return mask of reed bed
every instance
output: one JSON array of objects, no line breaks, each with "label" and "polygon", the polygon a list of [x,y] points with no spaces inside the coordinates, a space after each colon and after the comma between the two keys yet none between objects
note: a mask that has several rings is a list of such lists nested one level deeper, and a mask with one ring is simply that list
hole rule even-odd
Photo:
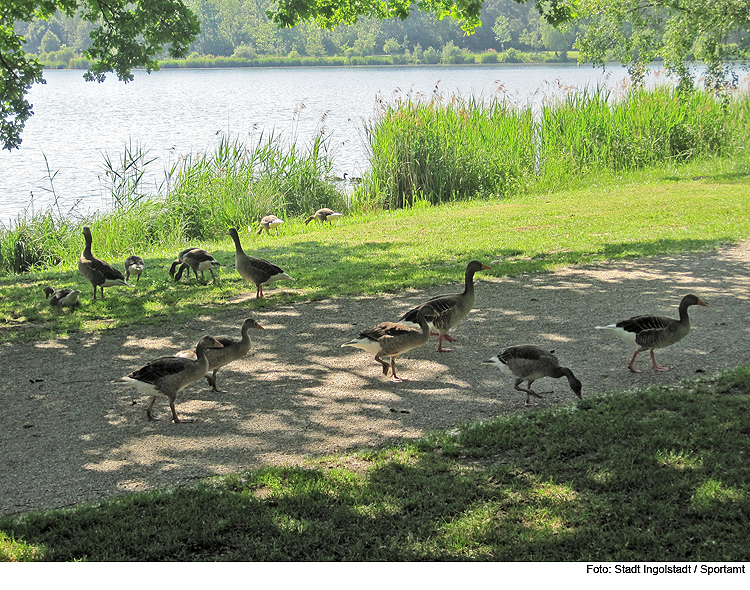
[{"label": "reed bed", "polygon": [[316,136],[307,150],[301,150],[294,142],[285,148],[279,136],[271,135],[259,139],[253,149],[236,140],[223,140],[213,154],[200,154],[185,160],[177,174],[177,180],[166,201],[167,208],[182,221],[184,237],[202,239],[222,234],[231,226],[241,227],[270,213],[283,218],[309,213],[323,206],[346,208],[346,198],[342,190],[329,180],[332,167],[326,144],[320,136]]},{"label": "reed bed", "polygon": [[20,216],[6,227],[0,225],[0,273],[18,274],[29,270],[75,265],[83,245],[81,228],[88,224],[96,236],[96,253],[113,257],[165,249],[194,240],[218,240],[230,226],[244,227],[257,223],[262,216],[272,213],[283,218],[306,215],[324,205],[346,211],[348,195],[330,177],[332,166],[325,141],[317,135],[306,150],[293,143],[287,145],[279,135],[261,136],[251,147],[235,139],[224,139],[213,153],[193,155],[185,159],[169,173],[170,183],[156,194],[147,194],[142,185],[144,170],[151,161],[142,146],[127,145],[121,158],[105,157],[112,206],[110,210],[86,216],[66,215],[52,207],[45,211]]},{"label": "reed bed", "polygon": [[540,150],[540,176],[548,181],[558,181],[570,177],[605,171],[632,171],[669,162],[682,162],[699,157],[725,155],[748,135],[747,120],[748,99],[746,95],[729,102],[723,102],[710,93],[700,91],[678,92],[668,87],[659,87],[653,90],[635,89],[619,100],[613,100],[609,91],[601,88],[570,94],[555,102],[544,106],[539,124]]},{"label": "reed bed", "polygon": [[411,205],[416,200],[426,200],[434,204],[455,200],[501,197],[534,188],[548,190],[592,174],[629,172],[702,158],[727,155],[746,142],[750,134],[750,97],[744,93],[724,101],[705,91],[678,92],[666,86],[650,90],[634,89],[616,101],[609,89],[599,88],[573,92],[544,105],[537,115],[530,106],[511,106],[505,102],[433,98],[429,102],[409,99],[384,107],[381,115],[366,130],[372,154],[372,171],[366,188],[386,209]]},{"label": "reed bed", "polygon": [[412,204],[417,200],[426,200],[433,204],[472,198],[483,199],[508,195],[519,189],[534,172],[535,157],[533,136],[535,132],[531,108],[515,109],[500,101],[484,102],[477,99],[465,100],[455,96],[446,102],[437,95],[428,102],[408,98],[394,105],[385,105],[379,117],[365,129],[370,145],[372,170],[366,186],[371,196],[376,195],[384,208],[398,208]]}]

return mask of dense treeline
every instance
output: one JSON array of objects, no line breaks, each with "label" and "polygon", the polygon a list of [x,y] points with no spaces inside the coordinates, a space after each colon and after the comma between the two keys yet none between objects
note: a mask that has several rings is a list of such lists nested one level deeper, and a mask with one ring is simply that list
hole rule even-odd
[{"label": "dense treeline", "polygon": [[[354,26],[341,26],[329,31],[320,29],[309,23],[290,29],[278,29],[265,14],[273,0],[186,0],[201,22],[201,32],[191,46],[191,51],[198,56],[232,57],[246,59],[268,56],[306,57],[341,56],[348,58],[386,54],[404,56],[405,62],[422,62],[425,51],[429,55],[441,53],[447,47],[473,53],[502,52],[508,49],[523,51],[549,50],[559,52],[570,50],[575,39],[574,32],[563,33],[552,29],[539,15],[531,4],[523,5],[511,0],[487,0],[482,13],[483,25],[472,35],[466,36],[454,19],[435,20],[433,16],[416,11],[406,20],[391,19],[384,21],[373,19],[362,20]],[[23,50],[42,56],[42,61],[75,66],[71,61],[90,45],[89,33],[94,25],[78,17],[66,18],[58,14],[51,19],[16,24],[16,29],[27,40]]]}]

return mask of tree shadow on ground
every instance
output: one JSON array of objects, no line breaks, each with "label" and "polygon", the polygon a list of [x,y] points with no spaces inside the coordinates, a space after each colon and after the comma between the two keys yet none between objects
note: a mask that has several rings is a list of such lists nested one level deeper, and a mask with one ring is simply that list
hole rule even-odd
[{"label": "tree shadow on ground", "polygon": [[[476,309],[453,330],[455,352],[437,354],[436,339],[396,360],[399,373],[409,381],[392,383],[368,353],[340,346],[363,329],[384,320],[396,320],[404,311],[435,294],[459,291],[465,262],[451,266],[455,285],[354,298],[347,297],[276,306],[250,298],[194,318],[178,318],[168,325],[140,326],[14,346],[15,382],[0,386],[7,409],[2,418],[2,441],[6,462],[0,481],[4,491],[0,514],[95,500],[104,496],[182,484],[199,478],[262,466],[304,462],[305,458],[417,437],[430,430],[526,411],[510,380],[482,362],[511,344],[532,343],[548,347],[581,378],[585,398],[647,385],[676,385],[684,378],[750,362],[750,331],[745,314],[750,284],[746,251],[728,248],[718,253],[674,255],[566,268],[557,272],[494,276],[497,269],[478,275]],[[163,398],[154,406],[161,422],[148,423],[143,413],[149,398],[110,383],[152,359],[193,346],[204,333],[239,336],[239,326],[248,315],[256,318],[267,330],[250,332],[254,345],[251,355],[218,372],[219,387],[227,394],[213,394],[203,380],[188,387],[178,397],[178,415],[197,419],[195,424],[172,424]],[[700,295],[711,307],[691,310],[695,329],[681,344],[657,353],[659,362],[675,365],[669,373],[632,375],[624,367],[633,350],[593,328],[644,312],[676,317],[678,300],[690,290]],[[576,400],[564,381],[540,381],[545,407],[571,404]],[[625,253],[641,251],[645,244],[612,245]],[[342,254],[334,248],[321,254],[331,260]],[[279,291],[268,289],[270,299]]]}]

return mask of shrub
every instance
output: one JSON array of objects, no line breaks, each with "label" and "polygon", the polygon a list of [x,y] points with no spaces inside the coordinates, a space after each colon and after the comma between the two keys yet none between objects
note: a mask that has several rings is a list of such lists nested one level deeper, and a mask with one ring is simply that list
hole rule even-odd
[{"label": "shrub", "polygon": [[425,63],[430,64],[436,64],[440,62],[440,55],[434,47],[430,46],[425,50],[423,55]]}]

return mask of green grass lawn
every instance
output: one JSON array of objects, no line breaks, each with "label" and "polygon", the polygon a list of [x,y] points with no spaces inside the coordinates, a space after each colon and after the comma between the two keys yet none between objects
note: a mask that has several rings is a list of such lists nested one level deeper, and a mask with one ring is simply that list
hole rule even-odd
[{"label": "green grass lawn", "polygon": [[[685,384],[677,389],[655,389],[587,398],[564,409],[538,409],[481,424],[467,424],[401,446],[314,459],[304,466],[264,469],[206,480],[190,486],[107,499],[98,504],[0,518],[0,560],[38,560],[145,561],[300,560],[690,561],[747,561],[750,557],[747,531],[750,525],[750,369],[741,367],[721,375]],[[553,194],[532,195],[491,203],[468,203],[347,217],[332,228],[290,223],[279,237],[243,234],[246,251],[273,260],[298,279],[282,294],[269,288],[269,300],[244,302],[252,308],[304,300],[423,287],[455,280],[469,258],[491,261],[494,276],[548,270],[561,265],[704,249],[750,237],[750,176],[735,170],[726,172],[602,182]],[[173,285],[166,270],[177,251],[143,253],[149,267],[136,290],[110,289],[107,300],[91,302],[91,291],[70,268],[0,280],[0,332],[4,341],[49,337],[73,330],[95,330],[135,323],[160,322],[231,304],[230,298],[252,290],[231,268],[233,253],[228,239],[207,246],[227,268],[218,285],[197,285],[193,279]],[[83,306],[73,313],[50,311],[40,291],[46,283],[83,289]]]}]

